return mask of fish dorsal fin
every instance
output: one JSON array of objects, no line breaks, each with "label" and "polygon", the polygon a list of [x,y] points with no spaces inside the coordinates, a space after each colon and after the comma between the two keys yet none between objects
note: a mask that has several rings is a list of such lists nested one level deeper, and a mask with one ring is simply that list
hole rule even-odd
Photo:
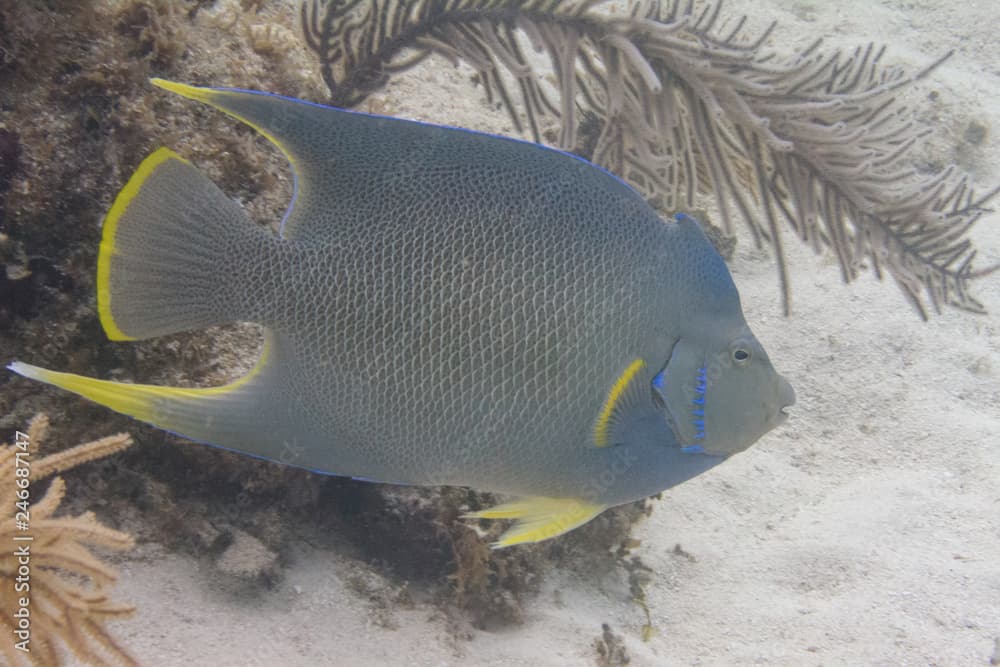
[{"label": "fish dorsal fin", "polygon": [[715,303],[720,310],[739,308],[739,295],[727,265],[710,241],[700,223],[687,214],[677,213],[674,217],[675,232],[677,236],[676,246],[681,248],[686,259],[690,265],[697,267],[696,280],[689,285],[690,295],[702,303]]},{"label": "fish dorsal fin", "polygon": [[477,519],[515,519],[516,523],[491,544],[492,548],[502,548],[518,544],[538,542],[552,538],[567,532],[591,520],[604,510],[606,506],[576,498],[554,498],[535,496],[516,500],[485,510],[465,514],[462,518]]},{"label": "fish dorsal fin", "polygon": [[[409,231],[416,222],[436,220],[434,213],[442,200],[477,201],[481,194],[469,190],[483,180],[475,174],[493,173],[533,163],[540,174],[570,164],[579,167],[581,160],[535,144],[456,128],[344,110],[272,94],[235,89],[195,87],[153,78],[153,84],[188,98],[208,104],[249,125],[276,145],[286,156],[295,175],[295,193],[280,229],[283,238],[301,241],[355,240],[371,232],[374,224],[383,232],[390,224]],[[610,183],[606,173],[587,171],[581,178],[591,178],[598,187],[625,189],[620,183]],[[462,191],[441,191],[442,182],[462,182]],[[487,183],[481,185],[496,196],[505,195],[503,189]]]},{"label": "fish dorsal fin", "polygon": [[324,232],[336,233],[336,225],[329,222],[336,217],[337,192],[329,192],[327,185],[340,166],[339,155],[329,155],[323,160],[324,149],[339,145],[339,138],[351,129],[343,127],[342,119],[354,115],[349,112],[272,94],[235,89],[199,87],[154,78],[150,81],[158,87],[216,108],[248,125],[279,148],[290,164],[294,177],[293,198],[281,223],[280,232],[283,238],[304,240],[323,236]]},{"label": "fish dorsal fin", "polygon": [[495,220],[482,212],[513,206],[526,191],[549,193],[549,188],[531,189],[542,179],[569,178],[574,186],[635,205],[642,199],[621,180],[577,157],[530,142],[463,129],[344,110],[273,94],[228,88],[200,88],[153,78],[155,86],[209,105],[247,124],[275,144],[288,159],[296,178],[292,201],[281,224],[281,236],[289,240],[324,243],[334,241],[349,248],[356,243],[364,247],[413,232],[422,225],[442,225],[442,218],[481,225]]},{"label": "fish dorsal fin", "polygon": [[595,421],[593,429],[593,442],[598,447],[604,447],[616,444],[629,415],[643,398],[648,399],[650,389],[641,379],[646,375],[642,372],[646,367],[645,360],[637,358],[630,363],[618,377],[608,391],[605,401]]}]

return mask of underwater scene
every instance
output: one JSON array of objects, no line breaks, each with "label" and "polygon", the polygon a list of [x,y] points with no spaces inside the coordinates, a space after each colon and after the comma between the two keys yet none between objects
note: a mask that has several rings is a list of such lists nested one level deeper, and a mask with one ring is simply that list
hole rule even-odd
[{"label": "underwater scene", "polygon": [[994,32],[1000,8],[992,2],[726,0],[0,0],[0,593],[0,665],[321,666],[1000,665],[1000,166],[1000,68]]}]

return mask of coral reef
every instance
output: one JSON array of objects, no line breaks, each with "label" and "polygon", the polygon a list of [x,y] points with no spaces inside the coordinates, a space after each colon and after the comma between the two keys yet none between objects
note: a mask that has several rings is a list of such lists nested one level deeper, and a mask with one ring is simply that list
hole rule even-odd
[{"label": "coral reef", "polygon": [[14,173],[18,170],[20,155],[20,145],[17,133],[12,130],[0,128],[0,229],[2,229],[3,221],[3,206],[6,194]]},{"label": "coral reef", "polygon": [[74,283],[57,267],[44,257],[32,257],[24,265],[16,264],[9,268],[0,261],[0,328],[11,325],[15,319],[30,319],[37,316],[46,303],[50,301],[53,294],[70,292]]},{"label": "coral reef", "polygon": [[[56,473],[121,451],[133,443],[129,435],[122,433],[90,442],[39,458],[39,447],[48,434],[48,419],[41,414],[32,420],[26,434],[20,434],[14,443],[0,447],[0,503],[4,509],[0,521],[0,540],[13,547],[0,555],[0,625],[7,636],[16,636],[25,644],[23,652],[5,638],[0,644],[9,665],[65,665],[66,648],[79,659],[94,665],[134,665],[138,664],[104,627],[106,621],[130,617],[135,608],[112,600],[109,591],[117,578],[114,571],[89,551],[88,545],[120,551],[134,546],[130,535],[102,526],[90,511],[75,517],[54,517],[67,488],[61,477],[53,478],[44,494],[35,499],[39,481]],[[16,635],[16,630],[26,631],[24,636]]]}]

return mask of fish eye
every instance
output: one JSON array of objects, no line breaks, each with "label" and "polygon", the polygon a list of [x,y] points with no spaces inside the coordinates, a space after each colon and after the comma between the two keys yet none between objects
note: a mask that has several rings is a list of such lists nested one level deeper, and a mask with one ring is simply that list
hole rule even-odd
[{"label": "fish eye", "polygon": [[739,365],[744,366],[751,360],[751,353],[749,349],[742,347],[738,347],[733,350],[732,355],[735,362]]}]

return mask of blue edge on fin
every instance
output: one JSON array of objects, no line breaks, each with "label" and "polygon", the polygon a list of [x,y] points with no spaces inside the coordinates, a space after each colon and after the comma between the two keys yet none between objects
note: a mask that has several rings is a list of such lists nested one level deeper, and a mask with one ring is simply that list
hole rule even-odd
[{"label": "blue edge on fin", "polygon": [[167,429],[157,429],[171,434],[187,441],[244,456],[280,465],[287,466],[307,471],[319,475],[346,478],[365,482],[396,485],[397,486],[411,486],[415,484],[393,481],[388,481],[349,475],[313,468],[256,454],[198,439]]}]

